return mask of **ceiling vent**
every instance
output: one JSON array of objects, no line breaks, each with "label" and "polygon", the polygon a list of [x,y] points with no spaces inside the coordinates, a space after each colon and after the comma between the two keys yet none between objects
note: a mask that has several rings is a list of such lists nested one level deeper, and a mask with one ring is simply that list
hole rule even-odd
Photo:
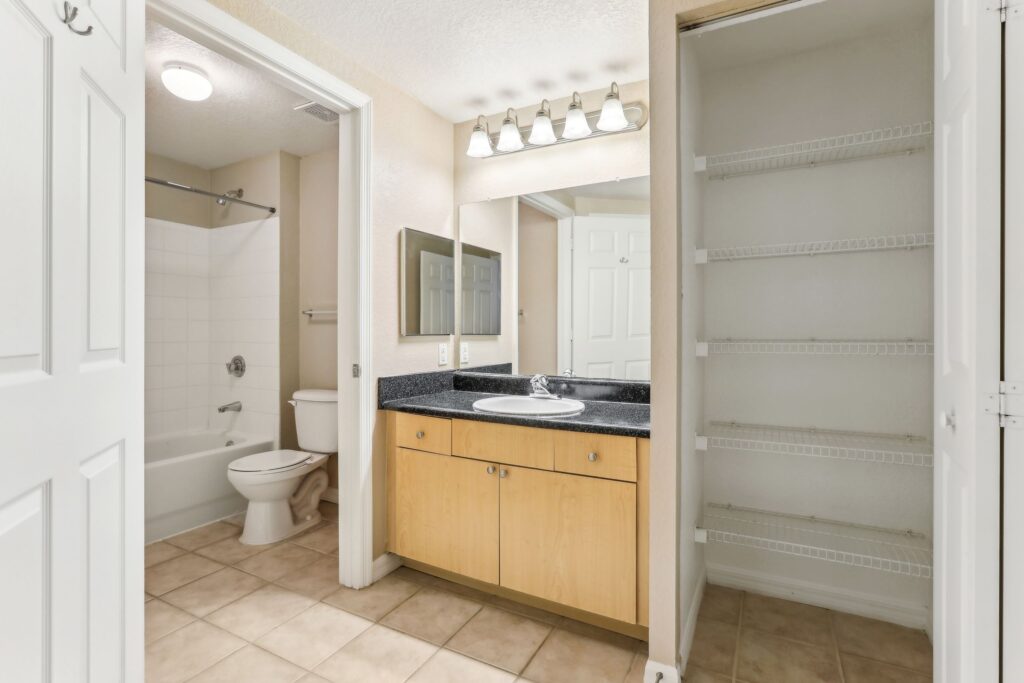
[{"label": "ceiling vent", "polygon": [[326,123],[337,123],[340,115],[336,112],[316,102],[310,101],[294,107],[294,110],[304,112]]}]

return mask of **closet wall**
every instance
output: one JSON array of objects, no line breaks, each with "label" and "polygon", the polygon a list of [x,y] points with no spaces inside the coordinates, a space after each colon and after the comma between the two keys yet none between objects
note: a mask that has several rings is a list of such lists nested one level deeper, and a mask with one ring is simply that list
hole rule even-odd
[{"label": "closet wall", "polygon": [[[694,349],[683,348],[684,451],[704,460],[702,528],[709,534],[705,555],[708,580],[922,627],[930,623],[931,523],[932,267],[932,35],[927,11],[904,13],[899,23],[871,24],[848,0],[831,1],[695,36],[684,33],[681,72],[694,80],[681,88],[685,163],[687,139],[697,149],[693,173],[683,173],[685,291],[683,305],[684,340],[695,340]],[[759,43],[736,50],[721,49],[742,37],[758,23]]]}]

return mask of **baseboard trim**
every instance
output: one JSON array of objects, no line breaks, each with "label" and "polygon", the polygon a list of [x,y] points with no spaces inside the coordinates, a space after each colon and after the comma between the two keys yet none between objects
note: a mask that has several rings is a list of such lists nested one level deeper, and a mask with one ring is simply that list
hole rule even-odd
[{"label": "baseboard trim", "polygon": [[386,553],[374,559],[372,567],[372,582],[375,582],[394,571],[403,565],[402,559],[398,556],[392,553]]},{"label": "baseboard trim", "polygon": [[339,503],[339,491],[337,487],[328,487],[321,495],[321,500],[326,501],[337,504]]},{"label": "baseboard trim", "polygon": [[684,671],[687,664],[697,625],[697,621],[708,576],[707,567],[702,567],[697,579],[694,594],[695,598],[690,604],[680,637],[679,649],[679,660]]},{"label": "baseboard trim", "polygon": [[682,678],[679,670],[675,667],[659,663],[649,659],[645,665],[643,683],[681,683]]},{"label": "baseboard trim", "polygon": [[707,564],[707,579],[710,583],[780,598],[792,600],[844,612],[881,620],[913,628],[930,630],[930,612],[925,606],[890,598],[882,598],[878,596],[834,587],[721,565]]}]

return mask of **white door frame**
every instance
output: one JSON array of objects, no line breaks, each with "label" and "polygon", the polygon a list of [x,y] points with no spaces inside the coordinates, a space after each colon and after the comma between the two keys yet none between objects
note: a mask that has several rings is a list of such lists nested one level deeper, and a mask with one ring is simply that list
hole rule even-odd
[{"label": "white door frame", "polygon": [[[360,589],[372,583],[372,437],[376,406],[372,366],[372,266],[371,167],[371,98],[358,90],[227,13],[202,0],[147,0],[148,15],[176,32],[265,75],[293,91],[342,112],[339,124],[338,354],[339,426],[339,452],[346,455],[339,458],[339,580],[343,585]],[[356,325],[342,323],[356,320]]]}]

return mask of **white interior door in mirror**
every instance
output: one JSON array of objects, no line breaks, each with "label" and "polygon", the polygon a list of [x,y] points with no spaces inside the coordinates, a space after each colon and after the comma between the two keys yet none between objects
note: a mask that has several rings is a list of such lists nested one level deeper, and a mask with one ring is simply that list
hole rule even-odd
[{"label": "white interior door in mirror", "polygon": [[454,258],[424,250],[420,254],[420,335],[449,335],[454,326]]},{"label": "white interior door in mirror", "polygon": [[636,380],[650,380],[650,220],[648,216],[622,215],[588,215],[573,218],[572,333],[572,355],[573,371],[577,376]]},{"label": "white interior door in mirror", "polygon": [[500,329],[500,261],[463,252],[462,257],[462,334],[497,334]]}]

